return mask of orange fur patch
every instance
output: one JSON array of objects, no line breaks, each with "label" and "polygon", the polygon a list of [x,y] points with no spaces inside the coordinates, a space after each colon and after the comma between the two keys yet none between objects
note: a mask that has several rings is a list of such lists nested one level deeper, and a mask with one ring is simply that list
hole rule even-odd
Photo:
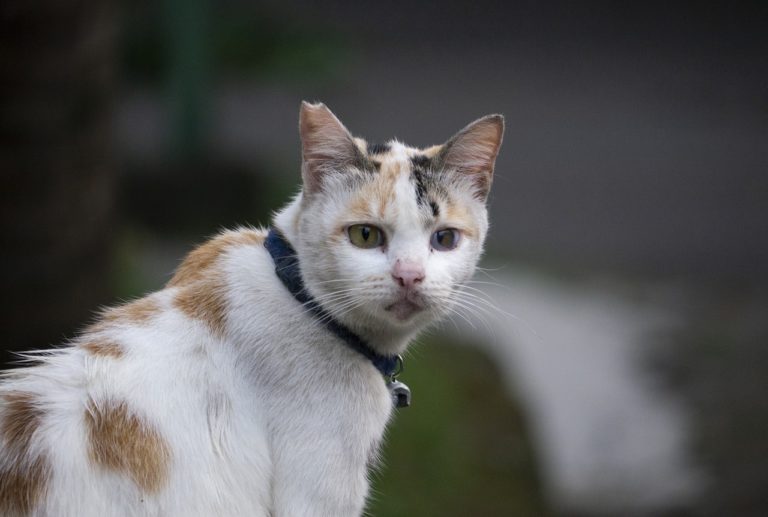
[{"label": "orange fur patch", "polygon": [[45,493],[50,477],[50,465],[44,454],[31,452],[31,445],[34,434],[41,424],[43,412],[35,403],[34,395],[22,392],[12,392],[4,395],[5,405],[2,423],[0,423],[0,430],[4,443],[0,468],[0,514],[7,515],[19,514],[24,515],[31,513]]},{"label": "orange fur patch", "polygon": [[204,280],[183,287],[176,295],[174,299],[174,305],[187,316],[193,319],[201,320],[207,324],[215,334],[222,335],[225,329],[226,317],[226,300],[224,294],[224,283],[222,273],[214,271]]},{"label": "orange fur patch", "polygon": [[206,274],[215,264],[226,250],[234,246],[253,245],[261,245],[265,238],[265,233],[253,230],[229,231],[219,235],[195,249],[185,259],[167,285],[170,287],[186,285],[204,278]]},{"label": "orange fur patch", "polygon": [[344,216],[345,220],[364,221],[372,220],[371,219],[373,215],[370,206],[372,199],[364,193],[361,193],[354,198],[345,211]]},{"label": "orange fur patch", "polygon": [[384,159],[381,166],[380,171],[380,176],[390,181],[395,182],[400,174],[410,172],[403,170],[403,163],[398,160],[388,159]]},{"label": "orange fur patch", "polygon": [[373,181],[363,186],[361,190],[357,193],[345,211],[343,217],[345,222],[352,221],[357,221],[364,222],[379,219],[383,219],[387,210],[394,203],[396,175],[391,173],[385,176],[379,176]]},{"label": "orange fur patch", "polygon": [[428,157],[428,158],[432,158],[436,156],[442,149],[444,145],[435,145],[428,148],[426,148],[418,152],[417,154],[422,154]]},{"label": "orange fur patch", "polygon": [[241,230],[223,233],[199,247],[188,255],[167,286],[181,288],[174,298],[174,306],[191,318],[204,321],[215,333],[220,335],[224,332],[226,316],[226,306],[224,276],[215,266],[226,251],[237,246],[251,246],[262,245],[266,236],[265,232],[250,230]]},{"label": "orange fur patch", "polygon": [[109,401],[97,406],[91,399],[86,409],[84,417],[88,436],[89,454],[92,462],[104,468],[122,473],[130,477],[141,490],[148,493],[155,493],[161,489],[167,480],[170,461],[170,450],[168,445],[156,429],[129,410],[127,403]]},{"label": "orange fur patch", "polygon": [[124,352],[121,346],[117,343],[112,341],[106,340],[94,339],[81,344],[80,347],[93,355],[102,357],[121,358]]},{"label": "orange fur patch", "polygon": [[160,310],[160,306],[155,300],[150,297],[145,297],[121,306],[109,309],[103,314],[103,321],[111,323],[129,323],[138,324],[145,323],[156,314]]},{"label": "orange fur patch", "polygon": [[367,149],[368,145],[366,141],[362,138],[358,137],[354,137],[353,139],[354,143],[359,150],[360,150],[363,155],[367,154]]},{"label": "orange fur patch", "polygon": [[389,207],[395,204],[395,191],[394,187],[395,183],[394,181],[389,181],[382,185],[381,185],[376,194],[375,198],[377,202],[377,214],[380,219],[384,219]]},{"label": "orange fur patch", "polygon": [[476,238],[476,228],[475,221],[472,215],[467,209],[465,205],[451,201],[448,201],[444,206],[444,219],[462,229],[462,230],[469,238]]},{"label": "orange fur patch", "polygon": [[382,162],[379,174],[375,181],[366,186],[360,194],[360,198],[364,199],[367,204],[367,212],[373,217],[372,208],[376,210],[375,216],[383,219],[390,206],[394,205],[396,183],[400,175],[407,172],[403,168],[400,161],[386,160]]}]

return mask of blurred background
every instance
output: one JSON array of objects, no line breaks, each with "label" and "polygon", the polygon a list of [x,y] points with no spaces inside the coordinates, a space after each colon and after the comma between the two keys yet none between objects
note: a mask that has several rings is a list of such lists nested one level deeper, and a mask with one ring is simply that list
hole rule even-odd
[{"label": "blurred background", "polygon": [[264,225],[299,185],[298,107],[301,99],[325,101],[354,133],[376,142],[395,137],[418,147],[442,142],[471,120],[488,113],[504,113],[508,124],[490,202],[492,226],[487,255],[475,284],[494,305],[425,337],[411,352],[403,379],[414,389],[414,407],[399,413],[389,432],[385,464],[375,476],[370,516],[644,515],[677,516],[768,516],[768,5],[764,2],[457,2],[248,2],[240,0],[4,0],[0,6],[0,181],[3,362],[12,361],[10,352],[63,343],[91,320],[96,308],[161,288],[185,253],[218,229],[243,224]]}]

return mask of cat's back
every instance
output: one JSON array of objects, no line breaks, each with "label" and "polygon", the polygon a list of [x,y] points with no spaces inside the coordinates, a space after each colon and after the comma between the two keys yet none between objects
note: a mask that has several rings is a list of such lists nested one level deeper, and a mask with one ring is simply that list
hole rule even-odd
[{"label": "cat's back", "polygon": [[[271,263],[263,247],[264,231],[246,229],[221,233],[189,254],[165,289],[121,306],[103,312],[98,321],[64,349],[31,355],[38,363],[5,374],[0,389],[0,515],[263,515],[269,496],[257,489],[265,486],[270,463],[259,408],[255,407],[246,382],[237,375],[237,355],[223,335],[232,303],[236,301],[238,289],[256,292],[250,297],[269,299],[269,287],[252,289],[231,285],[238,277],[267,278]],[[241,263],[246,272],[234,271]]]}]

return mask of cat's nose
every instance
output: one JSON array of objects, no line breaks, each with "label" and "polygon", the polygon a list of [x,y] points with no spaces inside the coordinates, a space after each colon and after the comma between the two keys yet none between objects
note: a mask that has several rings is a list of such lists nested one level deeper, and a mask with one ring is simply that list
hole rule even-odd
[{"label": "cat's nose", "polygon": [[423,266],[419,263],[407,261],[402,261],[398,259],[396,262],[392,272],[393,279],[402,287],[411,288],[424,280],[425,274]]}]

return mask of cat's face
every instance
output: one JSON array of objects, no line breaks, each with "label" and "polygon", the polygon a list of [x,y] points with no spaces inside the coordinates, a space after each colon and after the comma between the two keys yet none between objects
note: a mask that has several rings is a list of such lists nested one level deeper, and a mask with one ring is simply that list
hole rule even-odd
[{"label": "cat's face", "polygon": [[485,203],[495,159],[501,141],[503,122],[500,116],[486,117],[469,126],[446,144],[422,150],[411,148],[396,142],[375,146],[351,137],[340,123],[323,105],[305,105],[302,110],[302,124],[304,190],[296,223],[299,240],[297,247],[306,286],[324,308],[353,329],[412,332],[449,312],[454,303],[455,289],[472,275],[481,253],[488,226]]}]

